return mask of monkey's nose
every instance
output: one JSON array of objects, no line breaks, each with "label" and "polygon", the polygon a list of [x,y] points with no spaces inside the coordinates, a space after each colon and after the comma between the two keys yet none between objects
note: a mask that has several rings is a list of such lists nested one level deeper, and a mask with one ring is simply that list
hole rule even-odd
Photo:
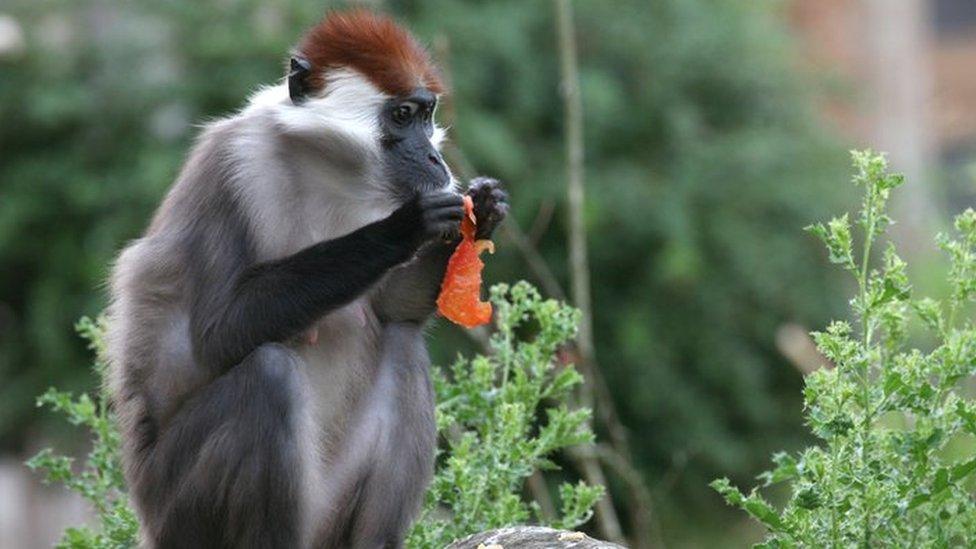
[{"label": "monkey's nose", "polygon": [[428,154],[428,160],[434,165],[446,172],[446,169],[442,162],[441,158],[436,154]]}]

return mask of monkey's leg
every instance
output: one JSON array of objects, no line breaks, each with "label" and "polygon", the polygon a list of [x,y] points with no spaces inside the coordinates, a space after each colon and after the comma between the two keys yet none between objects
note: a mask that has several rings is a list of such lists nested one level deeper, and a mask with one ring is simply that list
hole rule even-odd
[{"label": "monkey's leg", "polygon": [[381,358],[376,383],[356,426],[357,433],[366,434],[367,444],[352,444],[360,452],[348,457],[360,464],[355,492],[356,500],[348,528],[348,546],[354,548],[401,548],[407,530],[418,512],[433,471],[436,434],[433,391],[429,376],[429,359],[423,340],[422,327],[412,323],[398,323],[385,326],[381,346]]},{"label": "monkey's leg", "polygon": [[311,463],[309,442],[314,436],[306,420],[306,385],[302,361],[290,350],[278,344],[266,344],[255,350],[241,363],[200,391],[184,405],[161,435],[147,465],[154,478],[149,483],[162,491],[158,501],[140,502],[144,508],[157,508],[162,510],[151,517],[146,532],[158,548],[220,547],[235,548],[295,548],[303,544],[301,531],[303,492],[308,483],[304,475]]}]

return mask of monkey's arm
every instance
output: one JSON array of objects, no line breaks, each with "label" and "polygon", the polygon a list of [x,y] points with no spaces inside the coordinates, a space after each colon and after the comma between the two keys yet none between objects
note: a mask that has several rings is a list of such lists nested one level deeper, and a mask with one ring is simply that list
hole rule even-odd
[{"label": "monkey's arm", "polygon": [[282,259],[251,265],[234,272],[212,272],[209,283],[201,284],[193,291],[194,305],[191,311],[191,332],[195,356],[207,366],[221,372],[238,363],[261,344],[286,341],[306,329],[321,316],[354,300],[374,284],[391,268],[409,259],[423,241],[456,226],[461,214],[460,199],[448,192],[414,199],[386,218],[339,238],[318,243]]},{"label": "monkey's arm", "polygon": [[[390,271],[374,296],[373,303],[378,316],[382,322],[424,322],[433,312],[449,258],[458,244],[458,238],[447,241],[433,241],[426,244],[412,261]],[[497,180],[481,177],[473,179],[466,193],[472,197],[477,224],[477,239],[489,239],[508,212],[507,194]]]},{"label": "monkey's arm", "polygon": [[384,323],[395,322],[413,322],[422,323],[434,312],[436,300],[446,268],[447,262],[459,242],[456,238],[448,242],[436,241],[426,244],[412,261],[392,269],[377,290],[372,301],[378,318]]}]

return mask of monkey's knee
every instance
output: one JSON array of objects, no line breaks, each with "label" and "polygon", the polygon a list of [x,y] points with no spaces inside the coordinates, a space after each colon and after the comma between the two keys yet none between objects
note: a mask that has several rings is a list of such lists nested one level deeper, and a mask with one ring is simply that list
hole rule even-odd
[{"label": "monkey's knee", "polygon": [[235,373],[244,378],[245,392],[252,397],[258,397],[269,405],[285,412],[290,412],[303,401],[307,388],[302,361],[295,352],[281,344],[272,343],[262,345],[245,358]]},{"label": "monkey's knee", "polygon": [[302,361],[295,352],[284,345],[277,343],[267,343],[260,346],[249,354],[239,367],[251,370],[256,370],[255,374],[267,377],[270,382],[291,382],[300,369]]},{"label": "monkey's knee", "polygon": [[381,341],[381,362],[396,369],[406,367],[412,369],[428,367],[430,362],[429,356],[423,338],[423,326],[419,324],[410,322],[397,322],[387,324],[384,328]]},{"label": "monkey's knee", "polygon": [[250,401],[254,407],[261,408],[260,412],[273,412],[278,417],[290,416],[297,408],[302,406],[307,397],[308,386],[302,361],[294,351],[278,343],[268,343],[257,348],[236,367],[237,372],[240,396]]}]

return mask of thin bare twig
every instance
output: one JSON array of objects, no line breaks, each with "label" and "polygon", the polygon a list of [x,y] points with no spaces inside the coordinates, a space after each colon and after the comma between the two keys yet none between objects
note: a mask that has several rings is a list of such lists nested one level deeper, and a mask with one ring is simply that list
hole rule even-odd
[{"label": "thin bare twig", "polygon": [[[619,520],[608,489],[605,496],[597,502],[594,515],[602,536],[612,541],[620,543],[625,542]],[[583,445],[570,450],[569,454],[574,457],[586,482],[591,485],[608,486],[605,474],[598,458],[594,454],[591,448]]]},{"label": "thin bare twig", "polygon": [[556,518],[556,509],[544,477],[540,471],[536,470],[527,480],[528,487],[535,501],[539,504],[542,517],[550,521]]},{"label": "thin bare twig", "polygon": [[532,223],[526,236],[529,242],[533,247],[537,246],[539,241],[548,229],[553,216],[555,212],[555,201],[547,197],[542,200],[535,218]]},{"label": "thin bare twig", "polygon": [[[583,129],[582,106],[579,87],[576,40],[572,8],[569,0],[554,0],[557,23],[557,32],[561,71],[561,90],[563,95],[567,162],[568,232],[572,294],[574,305],[582,311],[577,338],[582,372],[594,384],[595,376],[593,364],[595,357],[592,332],[592,316],[589,271],[583,210],[584,204]],[[614,541],[623,541],[623,534],[619,519],[608,494],[596,504],[596,518],[604,537]],[[595,459],[584,456],[582,462],[585,475],[588,481],[607,485],[602,471]],[[594,407],[592,391],[581,391],[586,406]]]},{"label": "thin bare twig", "polygon": [[636,533],[632,548],[637,549],[663,548],[664,544],[661,534],[659,525],[656,521],[652,512],[652,498],[650,492],[647,488],[640,473],[632,464],[628,458],[611,445],[601,444],[595,446],[600,458],[609,467],[629,486],[630,506],[637,510],[630,513],[632,531]]},{"label": "thin bare twig", "polygon": [[545,292],[551,297],[564,302],[567,297],[557,279],[542,256],[525,235],[518,223],[513,220],[508,220],[502,227],[503,235],[518,248],[533,274],[540,282]]},{"label": "thin bare twig", "polygon": [[580,96],[575,34],[572,10],[569,0],[555,0],[561,67],[561,89],[564,100],[567,166],[567,189],[569,216],[568,233],[573,304],[583,312],[578,337],[580,352],[584,361],[589,362],[595,359],[592,331],[592,315],[589,271],[583,210],[584,206],[584,155],[582,105]]}]

